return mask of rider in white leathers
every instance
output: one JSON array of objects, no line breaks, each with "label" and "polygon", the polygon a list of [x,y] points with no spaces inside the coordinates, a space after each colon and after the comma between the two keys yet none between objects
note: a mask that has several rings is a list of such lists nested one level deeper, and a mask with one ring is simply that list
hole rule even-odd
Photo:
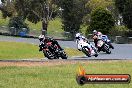
[{"label": "rider in white leathers", "polygon": [[[82,45],[86,46],[90,49],[91,53],[90,51],[91,55],[95,54],[94,49],[96,49],[88,40],[88,39],[79,33],[78,33],[75,35],[76,39],[77,47],[79,51],[81,51],[83,46]],[[82,43],[82,44],[81,45],[81,43]]]}]

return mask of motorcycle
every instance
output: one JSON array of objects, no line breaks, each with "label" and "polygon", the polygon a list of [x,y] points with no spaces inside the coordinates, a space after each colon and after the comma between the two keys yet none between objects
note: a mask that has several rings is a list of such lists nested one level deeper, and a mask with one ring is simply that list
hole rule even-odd
[{"label": "motorcycle", "polygon": [[80,40],[76,40],[77,46],[79,51],[82,51],[85,55],[89,57],[93,56],[97,57],[98,55],[97,49],[91,44],[86,41],[82,39]]},{"label": "motorcycle", "polygon": [[112,40],[108,39],[107,35],[102,35],[102,39],[105,43],[109,45],[110,48],[114,49],[114,47],[111,43],[111,41]]},{"label": "motorcycle", "polygon": [[108,53],[106,54],[111,54],[110,48],[108,44],[106,44],[101,38],[99,41],[98,39],[97,45],[99,53],[101,51]]},{"label": "motorcycle", "polygon": [[59,59],[60,56],[62,59],[67,59],[67,57],[66,53],[62,50],[60,50],[60,48],[56,45],[54,45],[53,47],[52,42],[48,42],[47,44],[46,42],[46,46],[44,43],[39,44],[40,49],[39,50],[39,51],[43,51],[45,57],[46,57],[51,60],[54,59]]}]

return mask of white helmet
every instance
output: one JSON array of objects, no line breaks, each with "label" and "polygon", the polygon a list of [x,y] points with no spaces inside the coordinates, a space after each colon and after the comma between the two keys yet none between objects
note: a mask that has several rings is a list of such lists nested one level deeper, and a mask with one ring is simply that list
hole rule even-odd
[{"label": "white helmet", "polygon": [[93,30],[93,34],[96,34],[97,32],[97,30]]},{"label": "white helmet", "polygon": [[45,36],[43,35],[41,35],[38,37],[40,41],[44,40],[45,38]]},{"label": "white helmet", "polygon": [[74,36],[77,38],[82,34],[78,33]]}]

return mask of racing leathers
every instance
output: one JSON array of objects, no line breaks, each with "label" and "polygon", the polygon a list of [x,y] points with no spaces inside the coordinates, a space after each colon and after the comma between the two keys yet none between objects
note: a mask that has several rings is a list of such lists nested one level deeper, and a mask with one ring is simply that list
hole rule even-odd
[{"label": "racing leathers", "polygon": [[[44,48],[46,46],[48,42],[52,42],[53,47],[55,45],[57,45],[60,50],[63,50],[56,40],[48,37],[47,37],[41,41],[39,42],[44,43]],[[40,49],[39,51],[41,51]],[[53,51],[53,50],[52,49],[52,51]]]},{"label": "racing leathers", "polygon": [[80,43],[86,42],[87,43],[87,47],[90,49],[90,53],[91,55],[94,54],[94,50],[96,49],[88,40],[88,39],[81,35],[77,37],[76,36],[76,41],[78,50],[81,51],[82,50],[82,46],[78,45]]},{"label": "racing leathers", "polygon": [[102,33],[100,32],[96,32],[98,33],[94,33],[93,36],[94,41],[95,45],[96,48],[97,46],[98,40],[102,39]]}]

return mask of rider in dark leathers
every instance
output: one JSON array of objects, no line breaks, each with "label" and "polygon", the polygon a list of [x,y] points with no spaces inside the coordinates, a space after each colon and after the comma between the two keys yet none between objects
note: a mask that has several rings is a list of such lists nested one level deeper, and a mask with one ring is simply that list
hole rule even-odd
[{"label": "rider in dark leathers", "polygon": [[[40,35],[39,38],[40,42],[43,43],[44,43],[44,48],[46,45],[46,43],[51,42],[52,42],[53,47],[55,45],[57,45],[61,51],[62,50],[63,50],[56,40],[48,37],[43,36],[45,35]],[[42,51],[40,48],[39,51]],[[50,50],[53,51],[53,50],[54,49]]]},{"label": "rider in dark leathers", "polygon": [[93,37],[95,45],[95,47],[97,47],[97,43],[99,39],[102,39],[102,33],[95,30],[93,32]]}]

